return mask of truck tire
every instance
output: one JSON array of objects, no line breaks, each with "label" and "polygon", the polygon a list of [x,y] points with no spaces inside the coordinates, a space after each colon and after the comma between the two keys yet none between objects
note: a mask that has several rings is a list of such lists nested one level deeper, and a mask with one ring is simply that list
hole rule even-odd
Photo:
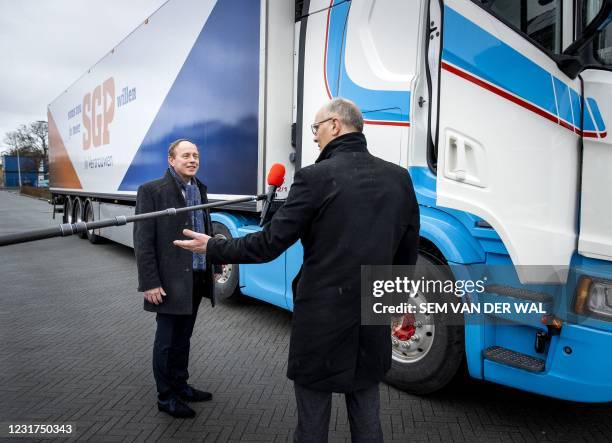
[{"label": "truck tire", "polygon": [[[74,200],[74,208],[73,223],[77,223],[83,221],[85,216],[84,209],[84,205],[82,199],[77,196]],[[87,232],[83,232],[78,234],[79,238],[83,239],[87,238]]]},{"label": "truck tire", "polygon": [[74,223],[73,222],[73,204],[72,200],[69,196],[65,196],[64,199],[63,221],[63,223],[70,224]]},{"label": "truck tire", "polygon": [[[235,300],[240,296],[239,279],[239,265],[235,264],[227,264],[222,266],[223,270],[221,278],[214,283],[215,299],[223,301],[228,300]],[[219,235],[227,239],[233,238],[230,232],[225,225],[217,222],[213,222],[213,231],[214,235]]]},{"label": "truck tire", "polygon": [[[95,221],[93,206],[92,202],[88,199],[85,204],[85,211],[84,222],[91,222]],[[102,237],[94,233],[94,229],[86,231],[86,235],[88,239],[91,244],[98,244],[102,242]]]},{"label": "truck tire", "polygon": [[[407,392],[420,395],[432,393],[443,388],[455,377],[462,365],[464,358],[464,336],[463,315],[450,313],[410,314],[401,317],[401,324],[398,330],[398,322],[392,323],[391,333],[392,347],[392,365],[386,376],[386,382],[391,385]],[[451,272],[429,255],[419,253],[418,263],[426,266],[423,273],[426,279],[445,280],[454,280]],[[457,297],[453,294],[435,294],[435,300],[426,300],[422,293],[415,297],[415,303],[432,302],[443,303],[458,302]]]}]

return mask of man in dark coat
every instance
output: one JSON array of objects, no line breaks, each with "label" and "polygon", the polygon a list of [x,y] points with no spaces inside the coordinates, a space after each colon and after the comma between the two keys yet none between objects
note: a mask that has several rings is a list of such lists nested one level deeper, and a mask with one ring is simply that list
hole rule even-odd
[{"label": "man in dark coat", "polygon": [[[204,401],[212,399],[211,393],[198,390],[187,384],[190,341],[202,295],[209,298],[214,307],[213,278],[212,266],[204,254],[197,254],[174,247],[171,242],[187,227],[198,232],[212,234],[212,228],[209,212],[200,210],[169,217],[162,217],[136,223],[134,227],[134,246],[138,271],[139,291],[144,292],[144,309],[156,313],[157,326],[153,354],[153,370],[158,392],[158,409],[176,417],[192,417],[196,414],[184,401]],[[199,155],[197,147],[189,141],[181,139],[171,144],[168,153],[169,167],[164,177],[144,184],[137,190],[136,213],[142,213],[207,203],[206,187],[195,176],[199,166]]]},{"label": "man in dark coat", "polygon": [[360,320],[360,265],[411,265],[416,263],[419,226],[419,211],[408,170],[371,155],[366,148],[361,111],[351,102],[337,97],[317,113],[312,129],[321,152],[315,164],[301,169],[296,173],[287,200],[261,232],[230,240],[215,238],[184,231],[193,241],[175,241],[176,245],[195,251],[205,251],[213,263],[254,263],[272,260],[299,239],[305,248],[303,265],[293,284],[294,307],[287,374],[294,382],[298,411],[298,423],[295,441],[327,442],[332,392],[345,393],[353,441],[383,441],[379,413],[379,384],[391,363],[391,326],[363,326]]}]

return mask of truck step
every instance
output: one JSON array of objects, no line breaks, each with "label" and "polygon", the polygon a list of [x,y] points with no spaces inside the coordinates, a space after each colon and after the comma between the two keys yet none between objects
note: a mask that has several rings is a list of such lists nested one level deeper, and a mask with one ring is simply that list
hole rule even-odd
[{"label": "truck step", "polygon": [[549,303],[553,303],[553,298],[550,294],[528,290],[527,289],[501,285],[489,285],[485,287],[485,292],[501,295],[508,296],[520,299],[532,301],[536,302]]},{"label": "truck step", "polygon": [[545,365],[545,360],[537,358],[518,352],[505,348],[497,346],[487,348],[483,352],[483,357],[488,360],[498,363],[514,367],[536,373],[544,371]]}]

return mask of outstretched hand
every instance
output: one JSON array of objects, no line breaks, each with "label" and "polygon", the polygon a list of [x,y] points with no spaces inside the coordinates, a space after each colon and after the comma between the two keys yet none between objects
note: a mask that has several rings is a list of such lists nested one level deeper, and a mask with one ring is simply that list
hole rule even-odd
[{"label": "outstretched hand", "polygon": [[183,229],[183,235],[192,239],[193,240],[175,240],[173,243],[174,245],[193,252],[198,253],[206,253],[207,244],[210,236],[192,231],[188,229]]}]

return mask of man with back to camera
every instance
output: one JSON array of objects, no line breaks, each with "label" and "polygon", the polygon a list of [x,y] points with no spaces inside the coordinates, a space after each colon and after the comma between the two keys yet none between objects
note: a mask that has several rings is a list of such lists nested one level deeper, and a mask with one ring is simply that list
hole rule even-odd
[{"label": "man with back to camera", "polygon": [[[196,413],[184,402],[212,400],[212,394],[193,388],[187,384],[190,341],[202,295],[209,298],[214,307],[213,278],[212,268],[205,254],[193,253],[173,247],[172,242],[187,227],[201,233],[212,233],[209,210],[199,210],[168,217],[156,218],[134,224],[134,246],[137,264],[139,285],[138,290],[144,292],[144,309],[156,313],[157,326],[153,352],[153,371],[158,393],[158,409],[175,417],[192,418]],[[206,188],[196,177],[200,161],[197,146],[184,138],[171,143],[168,152],[169,167],[164,177],[141,185],[137,191],[136,214],[162,210],[169,208],[191,206],[208,202]],[[216,265],[216,270],[220,273],[220,266]]]},{"label": "man with back to camera", "polygon": [[193,251],[206,252],[212,263],[258,263],[272,260],[298,240],[302,241],[304,252],[303,266],[293,282],[294,306],[287,375],[294,383],[298,414],[298,423],[294,436],[296,442],[327,442],[332,392],[344,393],[353,441],[383,441],[379,412],[380,406],[379,383],[391,365],[391,347],[390,326],[363,326],[360,321],[360,268],[362,264],[379,265],[412,265],[416,263],[419,226],[419,211],[410,177],[406,169],[374,157],[368,152],[363,131],[363,118],[355,103],[338,97],[321,108],[316,115],[312,130],[321,152],[315,163],[296,172],[287,200],[261,232],[230,240],[184,231],[193,240],[173,242],[178,246]]}]

